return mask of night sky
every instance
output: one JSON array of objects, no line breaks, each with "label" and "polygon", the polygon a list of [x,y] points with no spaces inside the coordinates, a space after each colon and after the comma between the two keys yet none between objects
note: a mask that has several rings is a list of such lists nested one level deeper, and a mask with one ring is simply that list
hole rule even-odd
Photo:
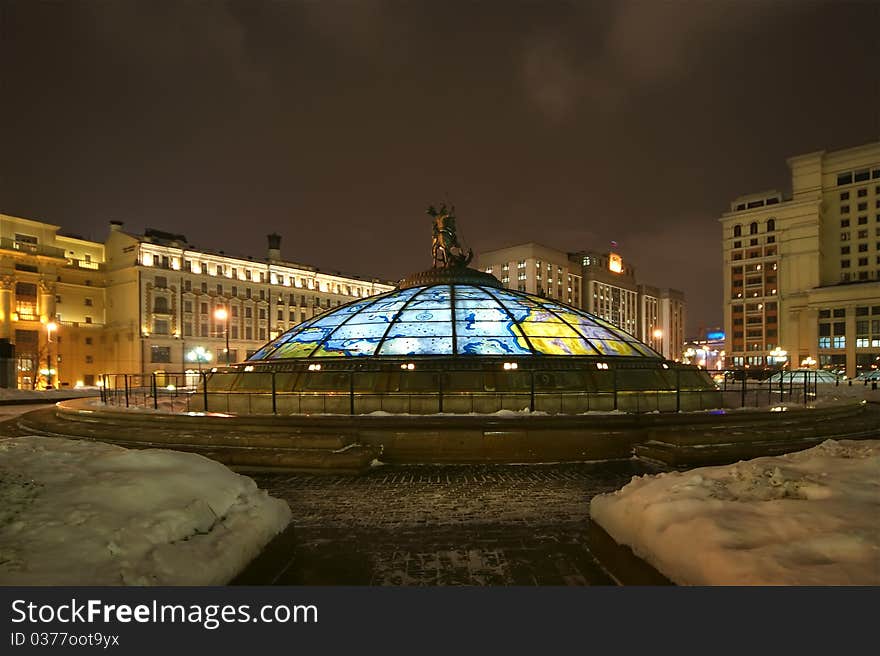
[{"label": "night sky", "polygon": [[531,240],[564,250],[607,250],[612,239],[645,283],[684,289],[689,302],[689,330],[721,323],[720,215],[736,195],[772,188],[788,191],[786,156],[858,145],[880,137],[880,2],[585,2],[335,1],[219,2],[0,0],[0,212],[60,224],[66,232],[104,241],[108,220],[122,220],[130,232],[152,227],[183,233],[195,246],[265,257],[267,232],[279,231],[285,258],[329,269],[393,279],[430,266],[430,221],[423,210],[447,196],[457,207],[460,237],[477,252]]}]

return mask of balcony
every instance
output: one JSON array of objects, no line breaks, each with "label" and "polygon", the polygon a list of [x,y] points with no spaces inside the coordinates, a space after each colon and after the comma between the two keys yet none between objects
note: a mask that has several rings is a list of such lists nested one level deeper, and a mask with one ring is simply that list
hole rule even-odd
[{"label": "balcony", "polygon": [[96,262],[73,258],[67,258],[68,262],[68,266],[81,269],[99,271],[103,269],[103,264]]},{"label": "balcony", "polygon": [[9,238],[0,238],[0,249],[15,251],[35,256],[41,256],[65,259],[65,249],[48,246],[17,241]]}]

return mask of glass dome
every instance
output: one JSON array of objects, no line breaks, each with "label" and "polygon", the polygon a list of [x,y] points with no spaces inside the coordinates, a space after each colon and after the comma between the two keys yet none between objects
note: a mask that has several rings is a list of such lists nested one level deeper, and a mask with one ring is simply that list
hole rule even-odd
[{"label": "glass dome", "polygon": [[578,309],[534,295],[482,285],[453,283],[415,286],[352,302],[324,313],[287,331],[252,355],[249,362],[310,358],[357,357],[461,356],[615,356],[662,359],[661,355],[610,323]]}]

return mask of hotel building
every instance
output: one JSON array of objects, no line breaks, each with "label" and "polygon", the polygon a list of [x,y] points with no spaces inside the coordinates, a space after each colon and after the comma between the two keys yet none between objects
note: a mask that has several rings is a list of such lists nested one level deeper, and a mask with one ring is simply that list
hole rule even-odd
[{"label": "hotel building", "polygon": [[820,151],[793,157],[787,161],[791,174],[791,193],[788,197],[774,190],[737,197],[721,217],[724,264],[724,328],[729,365],[740,366],[813,366],[840,371],[850,376],[880,365],[880,142],[832,152]]},{"label": "hotel building", "polygon": [[599,316],[636,337],[670,359],[680,360],[682,352],[686,306],[683,292],[639,284],[636,280],[635,269],[618,254],[583,251],[568,253],[534,243],[527,243],[511,247],[484,252],[477,257],[477,268],[494,275],[507,287],[559,300]]},{"label": "hotel building", "polygon": [[280,236],[270,234],[268,256],[263,259],[232,256],[193,247],[186,237],[148,228],[142,235],[125,232],[121,223],[113,221],[105,244],[57,234],[60,227],[26,219],[0,215],[0,337],[15,346],[15,379],[4,383],[24,388],[47,385],[69,386],[97,384],[100,373],[144,373],[193,369],[243,360],[280,332],[334,306],[394,289],[392,284],[317,269],[281,259]]}]

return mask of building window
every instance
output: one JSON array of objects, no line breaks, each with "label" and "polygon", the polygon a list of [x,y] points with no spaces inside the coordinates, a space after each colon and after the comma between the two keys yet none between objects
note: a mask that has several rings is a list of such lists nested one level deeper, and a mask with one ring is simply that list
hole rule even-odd
[{"label": "building window", "polygon": [[193,312],[192,311],[192,301],[184,301],[184,312],[189,313]]},{"label": "building window", "polygon": [[204,303],[200,303],[200,313],[204,315],[208,314],[208,304],[203,302]]},{"label": "building window", "polygon": [[165,297],[156,297],[154,301],[154,313],[166,314],[169,312],[168,301]]},{"label": "building window", "polygon": [[840,213],[843,214],[849,214],[850,212],[850,206],[848,205],[842,205],[840,208]]},{"label": "building window", "polygon": [[88,316],[87,316],[85,317],[84,318],[84,322],[87,324],[92,324],[92,317]]},{"label": "building window", "polygon": [[734,226],[733,232],[733,236],[736,237],[740,237],[742,234],[742,226],[738,224]]},{"label": "building window", "polygon": [[775,231],[775,219],[770,218],[767,222],[766,226],[766,230],[767,232],[771,232]]},{"label": "building window", "polygon": [[749,229],[749,233],[753,235],[758,233],[758,226],[757,222],[752,222]]},{"label": "building window", "polygon": [[839,197],[840,201],[849,200],[850,195],[848,191],[840,193]]},{"label": "building window", "polygon": [[190,322],[186,322],[185,324],[184,322],[184,336],[188,336],[186,337],[192,336],[193,332],[192,326],[194,325]]},{"label": "building window", "polygon": [[153,345],[151,348],[151,363],[171,363],[171,348],[167,346],[159,346]]},{"label": "building window", "polygon": [[840,222],[840,226],[843,228],[851,226],[850,225],[850,220],[848,219],[842,219]]},{"label": "building window", "polygon": [[207,293],[207,284],[206,282],[202,282],[201,285],[201,289],[202,293]]},{"label": "building window", "polygon": [[231,339],[238,339],[239,332],[238,327],[239,326],[231,326]]},{"label": "building window", "polygon": [[192,288],[192,285],[190,280],[185,280],[184,283],[184,291],[186,292],[190,292]]},{"label": "building window", "polygon": [[154,320],[154,333],[160,335],[165,335],[169,334],[169,328],[168,321],[164,320],[160,320],[156,319],[158,320]]}]

